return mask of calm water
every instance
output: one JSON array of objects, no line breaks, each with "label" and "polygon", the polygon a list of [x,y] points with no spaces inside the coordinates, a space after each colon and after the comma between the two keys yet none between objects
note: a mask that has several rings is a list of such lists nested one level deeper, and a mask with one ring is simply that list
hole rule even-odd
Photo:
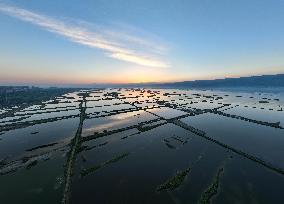
[{"label": "calm water", "polygon": [[133,89],[104,89],[78,92],[67,94],[54,101],[47,101],[39,105],[31,105],[30,107],[0,110],[0,204],[21,203],[59,203],[63,202],[74,203],[124,203],[276,203],[284,203],[283,191],[284,187],[284,95],[282,91],[265,93],[258,92],[222,91]]}]

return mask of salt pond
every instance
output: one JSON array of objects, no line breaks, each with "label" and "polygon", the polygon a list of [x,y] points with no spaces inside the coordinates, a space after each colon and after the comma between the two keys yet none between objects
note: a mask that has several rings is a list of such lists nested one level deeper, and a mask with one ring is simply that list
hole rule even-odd
[{"label": "salt pond", "polygon": [[284,95],[280,93],[238,92],[203,90],[143,89],[94,89],[66,94],[53,100],[28,107],[0,110],[0,203],[7,203],[146,203],[284,203],[284,197],[282,190],[284,186],[284,123]]}]

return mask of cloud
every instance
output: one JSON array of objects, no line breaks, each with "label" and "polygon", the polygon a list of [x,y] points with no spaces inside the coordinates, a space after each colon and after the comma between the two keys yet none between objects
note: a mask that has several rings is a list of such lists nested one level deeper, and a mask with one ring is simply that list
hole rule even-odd
[{"label": "cloud", "polygon": [[145,57],[129,54],[125,53],[121,53],[117,52],[118,53],[113,53],[110,55],[113,59],[114,58],[126,61],[131,62],[142,65],[152,67],[165,67],[165,66],[164,62],[163,62],[156,60],[151,59],[147,59],[147,57]]},{"label": "cloud", "polygon": [[73,25],[69,23],[24,9],[12,6],[0,4],[0,12],[1,12],[40,27],[50,32],[60,35],[69,39],[70,41],[93,48],[101,49],[105,52],[107,56],[119,60],[133,63],[144,66],[151,67],[162,68],[169,67],[169,63],[162,60],[160,55],[165,51],[164,47],[136,36],[127,34],[127,33],[110,30],[92,31],[85,26]]}]

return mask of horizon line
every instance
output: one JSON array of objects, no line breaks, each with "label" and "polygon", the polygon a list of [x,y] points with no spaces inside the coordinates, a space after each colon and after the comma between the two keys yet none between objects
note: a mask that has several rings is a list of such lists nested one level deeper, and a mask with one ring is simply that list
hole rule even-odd
[{"label": "horizon line", "polygon": [[196,79],[192,80],[172,81],[159,81],[161,82],[156,81],[150,82],[105,82],[81,83],[57,83],[59,82],[53,83],[46,83],[26,82],[10,82],[2,83],[0,80],[0,86],[16,86],[20,85],[25,86],[70,86],[76,86],[81,85],[85,86],[96,85],[118,85],[145,84],[163,84],[180,83],[185,82],[204,81],[212,81],[219,80],[232,79],[247,78],[254,77],[269,76],[284,75],[284,71],[283,73],[269,74],[248,75],[242,76],[235,76],[225,77],[219,78],[219,77],[212,79]]}]

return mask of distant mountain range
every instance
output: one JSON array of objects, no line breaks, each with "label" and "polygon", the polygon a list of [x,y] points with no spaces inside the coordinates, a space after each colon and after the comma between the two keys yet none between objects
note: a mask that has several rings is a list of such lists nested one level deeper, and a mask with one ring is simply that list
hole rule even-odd
[{"label": "distant mountain range", "polygon": [[230,78],[210,80],[205,80],[185,81],[181,82],[161,83],[138,83],[118,84],[94,84],[91,86],[102,88],[102,87],[125,88],[181,88],[224,88],[247,87],[284,87],[284,74],[279,74],[275,75],[269,75],[255,76],[235,78]]},{"label": "distant mountain range", "polygon": [[185,88],[189,87],[190,88],[207,88],[213,87],[211,88],[226,87],[284,87],[284,74],[276,74],[278,75],[274,75],[252,76],[248,77],[232,78],[219,79],[211,80],[205,80],[187,81],[181,82],[167,83],[159,84],[162,86],[167,86],[179,88],[185,87]]}]

